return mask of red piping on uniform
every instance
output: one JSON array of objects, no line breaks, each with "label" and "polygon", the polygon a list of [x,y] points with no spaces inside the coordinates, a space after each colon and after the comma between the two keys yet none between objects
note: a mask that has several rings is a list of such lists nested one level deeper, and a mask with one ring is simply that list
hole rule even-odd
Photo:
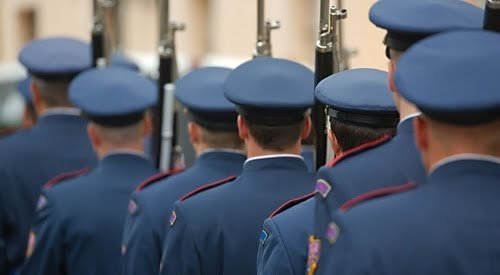
[{"label": "red piping on uniform", "polygon": [[273,212],[269,217],[270,218],[271,218],[280,213],[291,207],[296,205],[312,197],[316,194],[316,191],[309,193],[304,195],[290,200],[284,203]]},{"label": "red piping on uniform", "polygon": [[409,190],[414,188],[418,185],[412,182],[402,185],[387,187],[374,190],[368,192],[353,198],[345,202],[340,208],[340,212],[345,212],[357,204],[370,199],[387,195],[398,193]]},{"label": "red piping on uniform", "polygon": [[90,168],[85,168],[78,170],[59,174],[47,182],[44,186],[44,188],[51,188],[55,185],[65,180],[77,177],[87,173],[90,171]]},{"label": "red piping on uniform", "polygon": [[337,157],[334,158],[326,164],[326,167],[332,167],[338,163],[340,161],[345,159],[346,158],[356,154],[360,152],[377,146],[390,140],[392,137],[388,135],[384,135],[384,136],[376,140],[361,144],[361,145],[357,146],[346,151],[341,155]]},{"label": "red piping on uniform", "polygon": [[183,171],[183,169],[173,169],[168,171],[159,173],[150,177],[145,180],[140,184],[136,187],[136,191],[140,191],[142,190],[149,185],[155,182],[170,176],[172,175]]},{"label": "red piping on uniform", "polygon": [[179,199],[179,201],[183,201],[192,196],[203,191],[229,182],[235,179],[238,176],[230,176],[220,180],[200,186],[199,187],[184,195]]}]

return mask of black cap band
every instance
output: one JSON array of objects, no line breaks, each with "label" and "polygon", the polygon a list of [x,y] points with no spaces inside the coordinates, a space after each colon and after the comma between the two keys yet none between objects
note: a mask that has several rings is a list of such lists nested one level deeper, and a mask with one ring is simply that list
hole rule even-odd
[{"label": "black cap band", "polygon": [[425,37],[429,36],[429,34],[416,34],[400,33],[396,32],[388,31],[385,37],[383,42],[387,47],[386,52],[386,56],[390,59],[390,54],[389,49],[392,49],[401,52],[405,51],[414,44]]},{"label": "black cap band", "polygon": [[123,127],[131,125],[140,121],[144,118],[145,112],[141,111],[141,112],[124,115],[114,116],[96,116],[88,114],[84,114],[89,120],[95,123],[103,126],[112,127]]},{"label": "black cap band", "polygon": [[274,109],[270,110],[262,109],[254,109],[244,108],[238,107],[237,110],[243,117],[248,122],[260,125],[269,126],[284,126],[291,125],[299,123],[304,120],[304,115],[307,109],[303,110],[299,110],[295,109],[291,110],[278,110]]},{"label": "black cap band", "polygon": [[237,126],[237,114],[227,114],[225,118],[219,120],[209,119],[205,116],[198,115],[192,112],[189,112],[189,118],[193,120],[197,124],[209,130],[216,131],[237,131],[238,127]]},{"label": "black cap band", "polygon": [[346,112],[328,108],[328,116],[334,119],[345,122],[359,125],[364,126],[377,127],[381,128],[394,127],[398,124],[399,120],[399,116],[397,112],[392,114],[388,113],[384,115],[375,115],[352,113]]}]

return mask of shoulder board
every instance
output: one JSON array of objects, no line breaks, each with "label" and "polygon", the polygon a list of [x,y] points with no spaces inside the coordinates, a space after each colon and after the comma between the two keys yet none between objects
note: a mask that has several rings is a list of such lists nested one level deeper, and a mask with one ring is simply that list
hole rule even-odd
[{"label": "shoulder board", "polygon": [[346,151],[340,156],[336,158],[333,159],[326,164],[326,167],[332,167],[339,162],[347,158],[355,155],[362,152],[378,146],[385,143],[390,140],[392,139],[392,137],[388,135],[386,135],[380,138],[360,145],[350,149]]},{"label": "shoulder board", "polygon": [[345,212],[357,205],[363,202],[371,199],[380,197],[393,194],[399,193],[413,189],[418,185],[414,183],[408,183],[402,185],[386,187],[370,191],[366,193],[362,194],[347,201],[340,207],[340,211]]},{"label": "shoulder board", "polygon": [[201,186],[186,194],[179,199],[181,201],[183,201],[199,193],[204,191],[232,181],[236,178],[238,177],[236,176],[230,176],[223,179],[207,184]]},{"label": "shoulder board", "polygon": [[135,191],[137,192],[141,191],[145,188],[157,182],[170,176],[178,173],[183,171],[183,169],[173,169],[171,170],[159,173],[148,178],[141,183],[137,186]]},{"label": "shoulder board", "polygon": [[271,218],[286,210],[311,198],[316,194],[316,191],[307,194],[290,200],[286,202],[276,209],[269,217],[270,218]]},{"label": "shoulder board", "polygon": [[58,184],[66,180],[67,180],[81,176],[88,173],[91,169],[89,168],[85,168],[76,171],[68,172],[60,174],[56,176],[47,182],[43,187],[48,189],[53,187]]}]

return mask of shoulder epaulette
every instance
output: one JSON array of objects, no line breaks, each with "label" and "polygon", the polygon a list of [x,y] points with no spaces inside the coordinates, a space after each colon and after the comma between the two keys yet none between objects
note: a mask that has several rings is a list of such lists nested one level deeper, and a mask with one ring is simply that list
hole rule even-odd
[{"label": "shoulder epaulette", "polygon": [[340,208],[340,212],[345,212],[355,206],[363,202],[371,199],[402,192],[410,190],[416,187],[418,185],[414,183],[409,183],[401,185],[386,187],[370,191],[353,198],[345,202]]},{"label": "shoulder epaulette", "polygon": [[51,188],[60,183],[69,179],[75,178],[82,175],[87,174],[90,170],[90,168],[85,168],[76,171],[68,172],[60,174],[56,176],[47,182],[44,186],[44,188]]},{"label": "shoulder epaulette", "polygon": [[183,201],[199,193],[204,191],[232,181],[238,176],[230,176],[220,180],[207,184],[201,186],[186,194],[179,199],[181,201]]},{"label": "shoulder epaulette", "polygon": [[384,135],[384,136],[380,138],[360,145],[350,149],[346,151],[340,156],[336,158],[333,159],[326,164],[326,167],[332,167],[339,162],[349,157],[350,157],[367,150],[378,146],[392,139],[392,137],[388,135]]},{"label": "shoulder epaulette", "polygon": [[150,177],[146,179],[141,183],[137,186],[135,191],[138,192],[151,185],[154,183],[158,182],[161,180],[166,178],[170,176],[178,173],[183,171],[183,169],[173,169],[171,170],[159,173]]},{"label": "shoulder epaulette", "polygon": [[286,202],[276,209],[269,217],[270,218],[271,218],[286,210],[311,198],[316,194],[316,192],[312,192],[307,194],[290,200]]}]

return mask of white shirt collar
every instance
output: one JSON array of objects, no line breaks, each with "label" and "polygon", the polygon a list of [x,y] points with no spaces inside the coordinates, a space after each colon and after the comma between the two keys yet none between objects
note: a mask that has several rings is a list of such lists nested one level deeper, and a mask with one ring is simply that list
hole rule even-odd
[{"label": "white shirt collar", "polygon": [[248,158],[245,162],[245,164],[251,161],[258,160],[273,158],[289,157],[293,158],[297,158],[303,160],[305,159],[302,156],[294,154],[272,154],[270,155],[265,155]]},{"label": "white shirt collar", "polygon": [[79,109],[70,107],[53,107],[55,108],[50,108],[45,111],[41,114],[42,118],[43,116],[58,115],[66,115],[79,116],[81,115],[81,111]]},{"label": "white shirt collar", "polygon": [[242,150],[233,149],[219,148],[208,148],[204,150],[198,155],[206,154],[205,153],[217,152],[221,152],[232,153],[246,155],[246,152]]},{"label": "white shirt collar", "polygon": [[128,149],[115,149],[107,152],[103,157],[103,159],[110,156],[114,155],[123,154],[135,155],[146,159],[150,159],[148,155],[147,155],[143,152],[138,150]]},{"label": "white shirt collar", "polygon": [[417,113],[413,113],[406,116],[399,120],[401,121],[398,123],[398,126],[402,124],[403,122],[413,118],[421,115],[423,113],[419,112],[415,112]]},{"label": "white shirt collar", "polygon": [[439,161],[432,166],[429,172],[429,174],[436,170],[438,168],[446,164],[457,161],[464,160],[478,160],[492,162],[500,165],[500,157],[493,156],[491,155],[478,154],[474,154],[470,153],[472,154],[459,154],[447,157]]}]

